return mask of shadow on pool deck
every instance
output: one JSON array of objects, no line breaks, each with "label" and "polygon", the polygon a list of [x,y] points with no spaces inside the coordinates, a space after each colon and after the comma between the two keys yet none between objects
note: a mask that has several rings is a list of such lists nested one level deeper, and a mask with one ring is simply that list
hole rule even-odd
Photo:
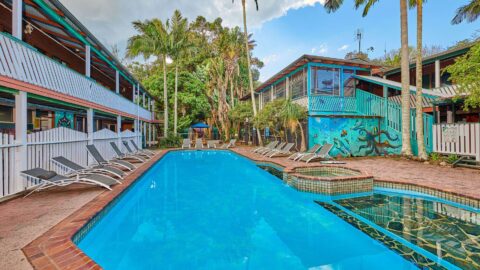
[{"label": "shadow on pool deck", "polygon": [[[0,259],[0,269],[32,269],[21,249],[60,222],[96,198],[100,194],[109,193],[99,188],[95,188],[78,185],[67,187],[69,188],[54,189],[34,194],[26,198],[18,198],[0,204]],[[457,193],[476,198],[480,198],[480,172],[475,170],[459,168],[442,167],[404,160],[396,160],[385,158],[364,158],[347,160],[346,166],[367,171],[373,174],[377,179],[405,183],[418,184],[451,192]],[[289,161],[285,158],[269,158],[251,153],[251,147],[236,147],[234,151],[257,160],[273,161],[283,166],[291,166],[297,164],[305,165],[306,164]],[[319,163],[312,163],[308,166],[315,166]]]}]

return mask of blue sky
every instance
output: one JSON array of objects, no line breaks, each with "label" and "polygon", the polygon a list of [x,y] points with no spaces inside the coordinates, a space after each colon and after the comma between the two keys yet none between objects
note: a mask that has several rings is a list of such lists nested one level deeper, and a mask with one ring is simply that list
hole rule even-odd
[{"label": "blue sky", "polygon": [[[354,34],[357,28],[363,29],[364,37],[362,48],[374,46],[374,50],[370,57],[379,57],[384,55],[385,46],[388,51],[400,47],[400,18],[398,1],[380,1],[371,9],[369,15],[363,19],[361,15],[361,10],[354,10],[353,1],[345,1],[345,5],[335,13],[330,14],[326,13],[322,5],[318,4],[313,7],[291,10],[284,16],[271,20],[256,28],[252,29],[257,45],[254,54],[265,62],[265,66],[261,71],[261,80],[267,79],[303,54],[311,54],[343,58],[348,51],[356,50],[358,46],[354,38]],[[440,1],[428,1],[424,7],[424,45],[432,45],[449,46],[460,40],[471,37],[480,27],[480,21],[473,23],[464,23],[460,25],[451,25],[450,21],[458,7],[467,1],[455,1],[444,0]],[[409,13],[409,43],[414,46],[416,42],[416,11],[412,9]]]},{"label": "blue sky", "polygon": [[[345,0],[343,8],[332,14],[327,14],[322,5],[325,0],[259,0],[260,10],[256,11],[252,0],[247,0],[247,7],[249,31],[253,33],[258,45],[253,54],[265,62],[265,66],[261,71],[261,80],[267,79],[297,58],[304,54],[312,54],[343,58],[347,52],[357,48],[354,36],[356,28],[362,28],[364,33],[363,48],[374,46],[374,52],[369,55],[374,58],[383,55],[385,49],[390,50],[400,47],[400,20],[398,0],[383,0],[375,4],[366,18],[362,18],[360,10],[354,10],[353,0]],[[226,26],[242,26],[242,11],[240,0],[233,2],[229,0],[134,0],[62,0],[60,1],[107,46],[116,45],[123,50],[129,37],[135,34],[131,21],[155,18],[165,19],[171,16],[175,9],[179,9],[190,21],[201,15],[211,21],[220,16]],[[452,45],[457,41],[471,37],[480,27],[480,20],[474,23],[451,26],[450,21],[458,7],[470,1],[468,0],[431,0],[424,5],[424,45],[439,45],[445,47]],[[409,12],[410,43],[415,45],[415,9]]]}]

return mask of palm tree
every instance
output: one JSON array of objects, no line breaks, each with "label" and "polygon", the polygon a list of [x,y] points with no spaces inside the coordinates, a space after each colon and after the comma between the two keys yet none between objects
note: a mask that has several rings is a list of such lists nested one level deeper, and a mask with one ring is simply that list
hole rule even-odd
[{"label": "palm tree", "polygon": [[410,7],[417,6],[417,40],[416,63],[416,128],[417,143],[418,153],[418,157],[423,160],[425,160],[428,158],[425,147],[424,140],[424,135],[423,128],[424,124],[423,119],[423,73],[422,67],[423,57],[422,52],[423,54],[423,2],[426,0],[410,0]]},{"label": "palm tree", "polygon": [[293,133],[295,133],[298,127],[300,129],[301,137],[301,142],[300,151],[306,151],[306,140],[302,124],[300,122],[306,118],[308,114],[305,108],[295,103],[290,99],[285,100],[283,107],[281,111],[281,118],[283,119],[284,125],[287,128]]},{"label": "palm tree", "polygon": [[174,62],[175,66],[175,75],[174,110],[174,124],[173,133],[177,134],[178,110],[178,71],[179,63],[184,56],[188,49],[190,45],[189,40],[189,34],[188,23],[187,19],[182,16],[179,10],[175,10],[171,20],[170,50],[170,56]]},{"label": "palm tree", "polygon": [[[410,105],[409,98],[410,100],[409,77],[409,59],[408,36],[407,0],[400,0],[401,28],[401,69],[402,99],[402,154],[408,156],[412,156],[410,130]],[[359,6],[364,6],[362,16],[366,16],[371,8],[378,0],[354,0],[355,6],[358,10]],[[325,0],[324,6],[329,13],[335,11],[343,4],[343,0]]]},{"label": "palm tree", "polygon": [[127,56],[131,58],[141,55],[146,59],[154,56],[161,60],[163,64],[164,86],[164,136],[167,137],[168,133],[168,115],[167,74],[167,56],[170,50],[169,41],[169,31],[170,25],[168,19],[165,24],[160,19],[155,19],[151,20],[148,20],[144,22],[134,20],[133,25],[139,34],[132,37],[128,40],[127,49]]},{"label": "palm tree", "polygon": [[451,23],[454,24],[458,24],[464,21],[465,20],[468,22],[472,22],[476,20],[480,15],[480,0],[470,0],[470,3],[463,6],[457,9],[455,17],[452,19]]},{"label": "palm tree", "polygon": [[[253,82],[253,78],[251,70],[251,60],[250,56],[249,37],[247,28],[246,7],[246,0],[241,0],[242,6],[243,15],[244,37],[244,41],[245,45],[247,62],[249,83],[250,93],[251,97],[254,116],[258,115],[257,114],[257,110],[254,89]],[[257,135],[259,142],[260,145],[264,145],[263,144],[261,136],[260,131],[261,130],[257,129]],[[257,11],[258,9],[258,0],[254,0],[256,7]],[[234,3],[234,0],[232,0],[232,3]]]}]

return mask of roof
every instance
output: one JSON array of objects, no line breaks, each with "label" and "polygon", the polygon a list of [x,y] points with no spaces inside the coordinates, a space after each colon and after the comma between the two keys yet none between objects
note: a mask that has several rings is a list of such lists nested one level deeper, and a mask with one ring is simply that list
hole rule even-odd
[{"label": "roof", "polygon": [[[357,79],[376,84],[389,87],[401,91],[402,87],[401,83],[394,81],[373,76],[354,75],[353,77]],[[422,90],[424,95],[431,98],[442,98],[446,97],[446,94],[440,91],[436,91],[428,89],[423,88]],[[416,87],[414,86],[410,86],[410,91],[412,92],[416,92]]]},{"label": "roof", "polygon": [[[435,62],[437,60],[442,60],[450,58],[459,56],[464,54],[470,50],[470,48],[479,43],[480,42],[474,42],[472,43],[456,47],[443,51],[439,53],[428,56],[423,58],[422,63],[424,65],[430,64]],[[385,75],[389,75],[400,72],[401,68],[399,67],[395,67],[391,68],[388,68],[383,71]],[[411,68],[415,67],[416,63],[415,61],[410,61],[410,68]]]},{"label": "roof", "polygon": [[[122,76],[132,83],[139,83],[137,79],[120,62],[74,15],[58,0],[32,0],[28,1],[24,1],[24,17],[35,27],[39,29],[76,54],[84,58],[85,56],[85,46],[90,44],[92,51],[92,64],[101,69],[103,73],[115,78],[115,70],[118,70]],[[6,1],[7,5],[11,5],[11,1]]]},{"label": "roof", "polygon": [[308,55],[303,55],[297,59],[256,88],[255,92],[259,92],[263,89],[273,84],[282,78],[308,63],[317,63],[332,64],[364,68],[379,68],[379,65],[373,64],[363,60],[349,60],[334,58],[320,56]]}]

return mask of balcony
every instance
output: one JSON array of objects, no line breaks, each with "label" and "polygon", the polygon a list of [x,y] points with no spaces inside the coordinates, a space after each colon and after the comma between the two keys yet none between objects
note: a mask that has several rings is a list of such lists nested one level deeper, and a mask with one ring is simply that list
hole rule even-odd
[{"label": "balcony", "polygon": [[355,97],[328,96],[324,95],[313,95],[309,97],[309,110],[310,114],[326,115],[331,114],[337,115],[338,114],[342,114],[346,115],[351,114],[357,114],[357,101]]},{"label": "balcony", "polygon": [[149,111],[142,107],[137,105],[130,100],[110,90],[99,84],[92,79],[81,74],[44,55],[29,45],[21,41],[15,39],[4,33],[0,33],[0,75],[35,86],[52,91],[61,95],[51,97],[62,100],[65,96],[74,98],[67,101],[71,102],[80,99],[85,107],[92,103],[97,109],[112,113],[116,113],[128,117],[138,117],[144,120],[149,121],[153,120],[153,114]]}]

